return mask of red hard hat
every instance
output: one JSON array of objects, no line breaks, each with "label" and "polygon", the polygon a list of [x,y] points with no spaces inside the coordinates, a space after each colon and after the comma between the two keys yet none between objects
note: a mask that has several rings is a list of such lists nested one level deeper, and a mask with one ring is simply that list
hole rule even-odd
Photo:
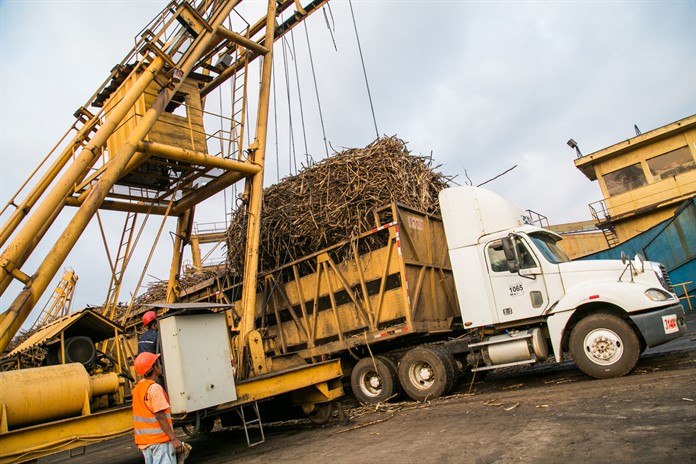
[{"label": "red hard hat", "polygon": [[143,315],[142,319],[143,325],[147,327],[150,323],[156,319],[156,313],[153,311],[148,311]]},{"label": "red hard hat", "polygon": [[138,375],[142,376],[152,369],[152,367],[161,355],[148,352],[143,352],[137,356],[134,362],[135,369]]}]

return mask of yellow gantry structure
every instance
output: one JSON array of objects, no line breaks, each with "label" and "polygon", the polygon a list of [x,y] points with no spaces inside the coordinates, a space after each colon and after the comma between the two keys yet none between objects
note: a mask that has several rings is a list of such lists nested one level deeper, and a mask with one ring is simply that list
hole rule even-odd
[{"label": "yellow gantry structure", "polygon": [[[166,302],[178,301],[177,284],[183,248],[190,239],[195,207],[220,191],[240,181],[245,181],[243,198],[248,220],[242,305],[238,307],[240,319],[232,329],[232,343],[237,370],[237,402],[219,405],[214,413],[289,392],[294,402],[311,411],[314,404],[338,398],[342,394],[340,362],[336,361],[309,365],[264,361],[260,337],[254,326],[258,256],[265,153],[270,99],[273,43],[329,0],[313,0],[302,6],[300,0],[270,0],[257,21],[246,21],[237,10],[243,0],[173,0],[144,28],[132,50],[117,64],[103,84],[75,114],[75,122],[17,194],[0,211],[6,220],[0,229],[0,296],[17,280],[24,286],[0,315],[0,352],[4,351],[36,305],[84,231],[101,209],[125,213],[127,224],[134,224],[137,213],[178,218],[171,263]],[[63,377],[88,377],[75,381],[80,387],[77,418],[60,411],[61,418],[34,418],[29,425],[13,427],[6,405],[0,403],[0,462],[19,462],[126,433],[131,430],[129,405],[124,404],[124,379],[119,385],[117,406],[93,409],[87,391],[104,382],[95,379],[101,372],[80,373]],[[204,122],[211,116],[205,109],[205,98],[226,83],[239,93],[227,114],[213,116],[225,122],[227,129],[207,134]],[[255,139],[246,141],[247,73],[250,62],[262,58]],[[71,215],[66,226],[35,269],[27,269],[28,260],[60,216]],[[128,258],[109,257],[113,275],[105,311],[117,303],[120,278]],[[121,352],[114,354],[114,370],[121,378],[128,377]],[[120,248],[131,254],[132,225],[125,226]],[[20,381],[0,373],[0,380],[8,389]],[[64,347],[66,334],[51,334]],[[62,390],[52,393],[52,401],[61,402]],[[123,346],[117,333],[116,351]],[[35,378],[45,378],[40,366]],[[254,359],[251,369],[245,359]],[[55,327],[69,324],[58,320]]]},{"label": "yellow gantry structure", "polygon": [[[269,1],[266,15],[253,23],[246,23],[239,32],[228,27],[240,1],[171,1],[144,30],[134,47],[83,107],[75,113],[76,120],[54,152],[46,159],[47,169],[26,194],[13,197],[2,212],[14,210],[0,230],[0,294],[4,293],[13,280],[20,280],[25,286],[0,316],[0,351],[5,349],[47,288],[80,236],[99,209],[165,215],[179,218],[178,239],[186,241],[195,205],[241,180],[247,181],[249,227],[246,283],[256,281],[256,245],[258,237],[272,63],[272,43],[327,1],[314,1],[303,7],[298,0]],[[223,154],[208,150],[211,138],[204,130],[204,101],[206,96],[229,80],[245,72],[249,63],[259,57],[263,58],[256,138],[244,149],[244,111],[232,109],[239,119],[227,118],[231,130],[221,136],[235,148]],[[25,270],[25,263],[58,216],[65,213],[66,205],[76,208],[68,225],[36,269]],[[172,258],[172,278],[178,273],[180,255]],[[254,307],[255,291],[251,291],[246,303]],[[278,17],[284,11],[288,19],[279,24]]]}]

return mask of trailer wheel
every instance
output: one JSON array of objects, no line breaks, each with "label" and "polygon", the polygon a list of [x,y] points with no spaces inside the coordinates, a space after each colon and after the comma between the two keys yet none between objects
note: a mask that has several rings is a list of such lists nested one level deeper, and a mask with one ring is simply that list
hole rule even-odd
[{"label": "trailer wheel", "polygon": [[307,414],[308,419],[315,425],[325,425],[331,417],[333,408],[331,403],[323,403],[319,404],[316,404],[314,410]]},{"label": "trailer wheel", "polygon": [[640,354],[640,343],[634,330],[622,319],[616,316],[608,314],[593,314],[583,319],[574,327],[570,337],[570,351],[572,357],[580,369],[588,375],[597,378],[611,378],[626,375],[636,364]]},{"label": "trailer wheel", "polygon": [[436,348],[428,348],[420,347],[411,350],[402,358],[398,370],[399,379],[404,390],[413,400],[420,401],[440,396],[446,392],[448,387],[454,384],[455,375],[453,362],[449,362],[444,352]]},{"label": "trailer wheel", "polygon": [[362,403],[375,403],[384,401],[400,392],[398,381],[396,379],[396,367],[393,361],[389,358],[385,356],[377,356],[373,358],[363,358],[354,366],[351,376],[351,387],[356,399]]},{"label": "trailer wheel", "polygon": [[460,379],[460,370],[456,360],[452,354],[447,351],[444,347],[440,346],[434,346],[428,348],[432,350],[441,358],[444,363],[449,365],[448,372],[450,369],[452,373],[451,377],[446,380],[448,380],[444,391],[442,394],[446,394],[450,392],[457,384]]}]

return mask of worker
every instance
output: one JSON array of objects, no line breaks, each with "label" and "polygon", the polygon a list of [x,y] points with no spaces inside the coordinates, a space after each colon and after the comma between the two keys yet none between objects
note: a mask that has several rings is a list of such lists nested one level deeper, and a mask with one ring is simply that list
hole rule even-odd
[{"label": "worker", "polygon": [[158,325],[156,313],[153,311],[147,311],[142,318],[143,325],[147,330],[140,336],[138,343],[138,354],[146,352],[157,354],[159,350],[158,347]]},{"label": "worker", "polygon": [[168,396],[162,387],[156,383],[156,379],[163,373],[159,354],[144,352],[137,356],[134,363],[137,374],[143,378],[135,386],[132,391],[133,424],[135,442],[144,455],[146,464],[177,464],[177,453],[185,453],[185,446],[175,435],[170,414],[170,406]]}]

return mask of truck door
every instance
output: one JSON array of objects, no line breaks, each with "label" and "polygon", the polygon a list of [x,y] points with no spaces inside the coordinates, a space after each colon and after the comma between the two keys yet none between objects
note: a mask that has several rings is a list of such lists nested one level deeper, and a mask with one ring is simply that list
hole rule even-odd
[{"label": "truck door", "polygon": [[548,295],[541,267],[537,257],[530,252],[530,248],[520,237],[515,237],[514,242],[521,267],[518,272],[510,272],[505,256],[501,240],[492,241],[486,246],[485,255],[488,262],[488,269],[498,320],[502,322],[518,320],[536,316],[542,313],[548,305]]}]

